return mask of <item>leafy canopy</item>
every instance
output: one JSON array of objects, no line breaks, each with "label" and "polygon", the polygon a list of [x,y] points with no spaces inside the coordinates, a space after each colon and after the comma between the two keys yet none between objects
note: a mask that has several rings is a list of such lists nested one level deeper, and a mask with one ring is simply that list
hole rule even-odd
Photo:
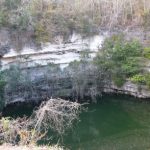
[{"label": "leafy canopy", "polygon": [[131,77],[140,72],[141,70],[140,64],[139,61],[142,55],[143,50],[142,46],[138,41],[132,40],[129,41],[125,39],[123,35],[115,35],[111,37],[107,39],[106,39],[102,47],[98,53],[96,59],[95,57],[95,62],[98,67],[103,67],[103,69],[107,70],[111,75],[111,77],[114,82],[117,86],[122,86],[127,78]]}]

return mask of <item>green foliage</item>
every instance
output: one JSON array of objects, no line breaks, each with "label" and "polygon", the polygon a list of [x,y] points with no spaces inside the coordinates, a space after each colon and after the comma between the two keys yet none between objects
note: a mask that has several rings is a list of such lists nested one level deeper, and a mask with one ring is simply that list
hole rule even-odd
[{"label": "green foliage", "polygon": [[136,74],[137,73],[139,73],[141,69],[140,70],[140,66],[139,59],[137,58],[128,58],[126,62],[122,64],[122,68],[121,68],[124,73],[125,76],[126,74],[126,77],[130,77]]},{"label": "green foliage", "polygon": [[49,40],[48,31],[47,33],[46,28],[43,23],[40,22],[36,24],[35,29],[35,34],[36,42],[39,43],[44,42],[48,42]]},{"label": "green foliage", "polygon": [[145,58],[150,59],[150,47],[145,47],[147,48],[144,48],[143,54]]},{"label": "green foliage", "polygon": [[22,73],[21,72],[20,68],[18,67],[20,66],[15,65],[17,66],[12,66],[7,70],[5,72],[5,80],[7,81],[8,85],[7,86],[9,87],[10,91],[14,91],[18,90],[18,86],[22,84],[25,85],[26,83],[26,81]]},{"label": "green foliage", "polygon": [[129,79],[134,83],[139,84],[146,84],[146,80],[145,76],[141,74],[136,74],[138,75],[135,75]]},{"label": "green foliage", "polygon": [[49,24],[51,24],[51,27],[52,29],[49,28],[49,33],[50,31],[53,36],[59,35],[63,36],[64,39],[67,39],[71,33],[71,31],[74,27],[74,23],[73,25],[72,20],[68,19],[68,16],[62,14],[57,12],[56,10],[55,12],[51,14],[51,15],[48,19]]},{"label": "green foliage", "polygon": [[74,23],[75,28],[74,26],[76,32],[78,32],[82,34],[82,35],[89,36],[93,34],[93,33],[97,31],[95,31],[97,28],[95,24],[94,26],[94,24],[91,20],[90,21],[88,17],[82,16],[80,15],[82,14],[78,15],[78,17]]},{"label": "green foliage", "polygon": [[77,70],[79,67],[81,63],[79,63],[81,62],[76,60],[74,61],[69,63],[69,67],[75,69],[73,70]]},{"label": "green foliage", "polygon": [[146,73],[142,74],[138,74],[134,76],[131,78],[130,79],[132,82],[140,85],[146,85],[150,90],[150,73]]},{"label": "green foliage", "polygon": [[5,0],[4,5],[4,7],[5,5],[8,10],[14,9],[17,9],[21,1],[22,0]]},{"label": "green foliage", "polygon": [[141,44],[137,41],[132,40],[128,41],[125,39],[123,35],[115,35],[110,38],[106,39],[102,48],[95,59],[95,62],[97,66],[101,66],[111,74],[112,78],[112,79],[117,86],[121,87],[126,80],[126,78],[129,78],[133,76],[141,71],[140,63],[140,58],[142,55],[143,48],[142,48]]},{"label": "green foliage", "polygon": [[27,1],[19,0],[5,0],[0,3],[0,10],[1,8],[0,15],[0,26],[5,26],[7,21],[7,26],[13,28],[21,30],[31,29],[33,29],[35,32],[34,36],[37,43],[52,41],[53,41],[54,37],[58,35],[62,36],[64,40],[68,39],[71,33],[74,31],[78,32],[85,36],[90,35],[92,34],[96,27],[91,19],[84,13],[84,15],[81,13],[78,14],[78,12],[71,11],[72,7],[70,10],[70,5],[66,3],[64,6],[63,2],[58,3],[50,1],[36,0]]},{"label": "green foliage", "polygon": [[27,29],[29,21],[29,17],[27,13],[25,12],[20,16],[18,16],[20,17],[16,20],[18,24],[18,29],[19,27],[22,31],[23,30]]},{"label": "green foliage", "polygon": [[147,86],[148,86],[149,90],[150,88],[150,73],[147,73],[145,76],[145,80],[147,81],[145,81]]},{"label": "green foliage", "polygon": [[48,70],[51,75],[54,73],[57,74],[60,72],[60,65],[59,64],[49,63],[48,66]]},{"label": "green foliage", "polygon": [[5,11],[0,10],[0,27],[1,27],[5,25],[6,25],[7,21],[6,19],[7,17],[5,13],[3,12]]},{"label": "green foliage", "polygon": [[[56,35],[61,35],[65,37],[69,37],[67,36],[74,31],[81,33],[83,36],[87,36],[92,35],[96,32],[98,32],[99,27],[103,27],[107,28],[114,27],[124,27],[124,25],[130,24],[134,26],[133,21],[133,17],[137,24],[141,26],[141,19],[144,27],[150,27],[150,13],[149,2],[147,1],[148,4],[146,6],[145,2],[141,2],[138,0],[134,1],[131,6],[125,1],[121,1],[112,3],[111,1],[106,2],[101,0],[97,1],[97,0],[92,1],[88,0],[89,1],[83,0],[82,1],[76,0],[72,1],[68,0],[63,1],[45,0],[0,0],[0,11],[4,10],[8,19],[6,19],[8,27],[14,27],[23,30],[27,28],[36,30],[35,25],[40,22],[44,22],[44,27],[47,33],[52,36],[51,41]],[[0,19],[0,24],[4,26],[7,24],[1,24],[3,19]],[[115,15],[116,19],[112,22],[112,19]],[[2,16],[0,14],[0,18],[6,18]],[[45,41],[45,36],[44,39],[40,39]],[[109,10],[105,9],[109,7]],[[30,22],[28,27],[28,21]],[[118,8],[120,13],[115,13],[119,11]],[[24,14],[23,11],[27,12]],[[37,36],[40,35],[36,33]],[[30,15],[26,15],[26,13]]]},{"label": "green foliage", "polygon": [[0,74],[0,110],[2,110],[2,108],[3,108],[5,104],[4,97],[4,89],[6,84],[4,72],[1,71]]},{"label": "green foliage", "polygon": [[75,61],[69,63],[69,67],[74,68],[75,69],[76,67],[76,69],[80,67],[78,66],[82,66],[80,65],[84,66],[88,64],[89,63],[90,55],[89,56],[90,52],[87,48],[87,50],[81,51],[80,54],[80,61],[75,60]]},{"label": "green foliage", "polygon": [[90,51],[88,49],[84,49],[86,50],[80,52],[80,62],[84,64],[88,62],[89,61],[91,57],[90,56]]},{"label": "green foliage", "polygon": [[123,76],[114,76],[113,79],[113,81],[117,87],[122,87],[124,84],[126,80],[125,79]]},{"label": "green foliage", "polygon": [[146,11],[145,13],[144,11],[143,18],[143,25],[145,29],[149,27],[150,27],[150,11]]}]

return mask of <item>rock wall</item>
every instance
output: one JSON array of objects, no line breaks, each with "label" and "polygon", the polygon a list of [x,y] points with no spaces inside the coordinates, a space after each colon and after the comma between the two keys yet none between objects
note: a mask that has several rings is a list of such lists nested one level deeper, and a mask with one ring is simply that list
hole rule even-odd
[{"label": "rock wall", "polygon": [[[65,44],[59,36],[57,43],[48,43],[44,44],[39,48],[35,47],[33,48],[31,43],[25,45],[21,51],[17,51],[14,47],[16,46],[10,42],[12,37],[9,32],[4,31],[0,33],[0,44],[1,42],[0,51],[0,55],[2,70],[9,69],[13,65],[19,66],[20,71],[24,78],[21,80],[24,80],[23,83],[19,82],[16,86],[10,88],[9,84],[6,86],[5,93],[5,97],[6,103],[22,102],[33,101],[37,102],[51,97],[73,97],[78,98],[77,93],[80,91],[75,90],[75,86],[70,71],[71,71],[69,67],[67,67],[70,63],[76,60],[80,60],[84,53],[88,52],[91,60],[94,57],[99,48],[102,44],[105,38],[115,33],[118,33],[119,31],[108,32],[104,31],[100,32],[100,34],[92,37],[82,38],[82,36],[74,32]],[[123,87],[119,88],[113,85],[105,86],[104,92],[113,92],[132,95],[141,98],[150,98],[150,94],[149,90],[145,87],[140,87],[127,81]],[[126,31],[125,32],[127,38],[134,38],[138,39],[144,43],[144,44],[148,44],[149,38],[149,34],[139,30]],[[95,85],[88,80],[86,84],[86,89],[85,86],[79,87],[81,91],[85,93],[84,97],[85,96],[97,95],[102,92],[97,93],[95,89]],[[84,67],[79,69],[84,72],[85,68]],[[88,69],[92,72],[90,66]],[[94,76],[94,73],[89,75]],[[21,34],[20,38],[23,36]],[[83,81],[83,86],[85,83]],[[23,79],[26,78],[26,80]]]},{"label": "rock wall", "polygon": [[49,43],[43,44],[41,48],[39,49],[34,49],[30,47],[25,47],[20,51],[16,51],[15,49],[11,48],[9,52],[2,56],[4,57],[1,58],[2,68],[2,69],[6,69],[9,68],[10,65],[15,64],[18,62],[19,62],[23,69],[24,68],[40,66],[44,66],[50,63],[59,64],[62,68],[66,67],[69,63],[75,60],[79,60],[83,52],[89,52],[90,57],[94,57],[96,52],[101,45],[103,41],[107,35],[106,31],[105,33],[86,38],[83,39],[79,34],[74,33],[70,38],[67,43],[63,43],[61,42],[58,44],[53,44]]},{"label": "rock wall", "polygon": [[119,88],[120,87],[118,87],[113,84],[110,86],[109,87],[105,86],[104,92],[107,93],[113,93],[124,94],[133,96],[139,98],[146,99],[150,98],[150,89],[147,88],[149,87],[133,84],[132,82],[128,81],[123,85],[123,86]]},{"label": "rock wall", "polygon": [[[74,69],[70,66],[62,70],[59,65],[51,64],[50,64],[46,66],[34,67],[30,68],[22,69],[19,68],[19,70],[14,68],[10,70],[7,80],[8,80],[8,83],[5,88],[5,99],[7,104],[9,104],[17,102],[32,102],[30,101],[37,103],[40,101],[48,99],[52,97],[59,97],[66,98],[66,99],[70,98],[75,101],[78,100],[82,101],[86,97],[90,97],[94,100],[101,92],[97,92],[96,81],[96,79],[94,75],[94,68],[91,64],[85,66],[81,65],[76,69]],[[11,76],[9,76],[10,73]]]}]

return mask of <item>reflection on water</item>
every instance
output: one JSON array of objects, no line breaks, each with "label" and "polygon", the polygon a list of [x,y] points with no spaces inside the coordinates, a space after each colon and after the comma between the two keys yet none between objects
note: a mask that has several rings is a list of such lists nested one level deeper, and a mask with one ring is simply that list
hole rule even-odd
[{"label": "reflection on water", "polygon": [[[43,140],[42,144],[50,143],[54,143],[58,142],[65,147],[69,148],[72,150],[150,150],[150,102],[142,102],[133,98],[121,96],[106,96],[99,99],[98,104],[90,104],[88,107],[88,111],[81,114],[80,118],[80,122],[74,126],[74,128],[70,131],[61,139],[51,132],[49,134],[49,138],[52,140],[44,141]],[[11,114],[18,114],[20,115],[25,113],[28,114],[31,112],[31,107],[22,106],[21,109],[11,109]]]},{"label": "reflection on water", "polygon": [[150,103],[144,102],[139,102],[132,98],[118,96],[120,97],[105,97],[99,100],[98,104],[89,105],[89,110],[81,115],[81,121],[64,139],[64,145],[71,149],[78,150],[145,150],[150,149]]}]

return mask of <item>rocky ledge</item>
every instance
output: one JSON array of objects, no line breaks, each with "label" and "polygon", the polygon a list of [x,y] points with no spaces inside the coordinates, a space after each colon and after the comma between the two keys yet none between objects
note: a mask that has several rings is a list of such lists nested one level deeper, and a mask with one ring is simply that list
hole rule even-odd
[{"label": "rocky ledge", "polygon": [[[150,92],[148,88],[144,86],[139,86],[128,81],[120,88],[117,87],[112,84],[106,86],[106,82],[98,87],[95,83],[91,83],[91,79],[97,80],[94,74],[94,67],[89,65],[75,68],[78,70],[71,69],[73,68],[68,65],[72,62],[80,60],[83,54],[87,51],[90,56],[90,60],[94,57],[99,48],[102,44],[104,39],[112,34],[107,32],[103,32],[103,34],[96,35],[92,37],[86,38],[83,39],[80,35],[75,33],[71,36],[67,43],[52,44],[50,43],[44,44],[41,49],[37,50],[33,49],[29,47],[25,47],[20,51],[15,51],[15,49],[10,46],[10,49],[7,45],[0,48],[0,54],[1,58],[2,70],[11,69],[12,66],[17,66],[17,70],[10,72],[10,84],[6,85],[4,98],[5,98],[7,104],[19,102],[27,102],[31,101],[38,102],[46,99],[52,97],[63,97],[74,98],[74,100],[90,96],[93,100],[97,95],[101,95],[102,92],[111,93],[118,93],[131,95],[140,98],[150,98]],[[143,42],[148,40],[145,38],[145,34],[141,31],[140,37]],[[85,81],[81,80],[85,77],[87,78]],[[14,80],[11,76],[15,76]],[[14,82],[18,82],[15,86]],[[85,73],[88,72],[88,75]],[[18,80],[21,79],[21,81]]]}]

